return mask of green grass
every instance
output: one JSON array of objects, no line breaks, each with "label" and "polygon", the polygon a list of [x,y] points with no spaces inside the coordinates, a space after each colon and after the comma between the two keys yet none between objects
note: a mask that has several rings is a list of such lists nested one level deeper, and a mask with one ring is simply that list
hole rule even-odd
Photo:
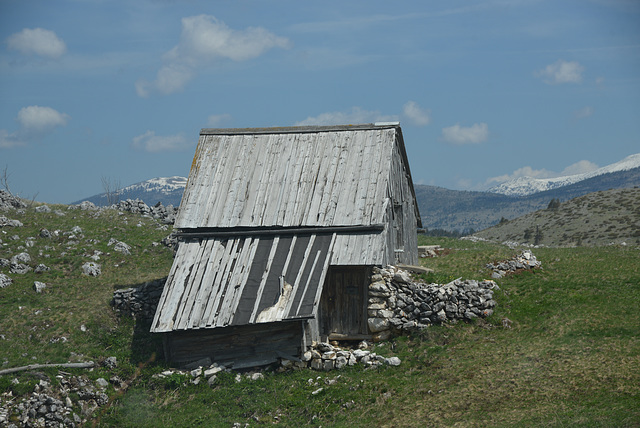
[{"label": "green grass", "polygon": [[[188,378],[175,375],[166,380],[151,377],[167,367],[159,356],[160,344],[145,327],[127,319],[118,320],[107,303],[114,289],[167,275],[171,262],[171,251],[151,245],[169,232],[156,230],[152,220],[137,228],[138,216],[128,215],[128,225],[122,224],[122,216],[95,217],[70,211],[65,217],[52,217],[46,221],[66,221],[59,228],[65,231],[80,221],[86,238],[97,238],[102,252],[103,276],[88,279],[77,272],[84,259],[81,249],[70,249],[66,258],[53,255],[45,262],[53,271],[40,276],[30,273],[0,291],[0,333],[7,337],[0,345],[0,361],[7,359],[10,367],[31,363],[97,360],[115,354],[119,359],[118,375],[133,382],[125,394],[111,391],[112,403],[96,415],[96,426],[154,427],[195,426],[228,427],[234,424],[326,427],[380,426],[384,427],[463,426],[598,426],[611,427],[640,426],[640,250],[636,247],[542,248],[533,250],[543,269],[498,279],[497,309],[490,319],[428,328],[421,332],[377,345],[373,351],[388,356],[400,356],[402,365],[369,370],[359,366],[326,373],[304,370],[284,373],[266,372],[264,380],[235,382],[235,374],[221,374],[215,386],[191,384]],[[484,264],[514,256],[517,251],[500,245],[420,236],[420,244],[438,244],[447,249],[442,256],[420,262],[436,271],[425,279],[443,283],[459,277],[479,280],[491,277]],[[24,222],[25,228],[9,232],[34,237],[45,222],[41,216],[28,212],[22,217],[9,215]],[[133,245],[132,256],[122,256],[105,247],[110,236]],[[21,394],[33,387],[32,374],[20,373]],[[39,296],[31,289],[34,278],[48,283],[46,293]],[[2,258],[17,241],[8,241],[3,234]],[[111,375],[102,367],[90,373],[92,378]],[[51,344],[51,337],[68,336],[68,342]],[[4,376],[0,378],[0,388],[11,388]],[[503,318],[509,318],[512,328],[503,328]],[[88,327],[87,333],[79,329],[81,323]],[[94,247],[82,242],[88,251]]]},{"label": "green grass", "polygon": [[[150,359],[150,355],[133,354],[131,345],[134,328],[133,320],[117,318],[109,305],[114,289],[132,286],[167,275],[172,262],[172,251],[161,245],[153,245],[170,233],[159,229],[156,220],[131,214],[120,215],[114,209],[100,212],[68,210],[66,206],[52,205],[53,213],[37,213],[31,208],[22,212],[10,211],[2,214],[10,218],[20,220],[25,227],[0,229],[0,257],[8,259],[20,252],[28,252],[33,260],[29,264],[32,268],[42,262],[52,270],[38,274],[33,271],[23,275],[10,274],[8,267],[1,270],[13,279],[13,284],[0,290],[0,333],[5,337],[0,342],[0,369],[38,363],[61,363],[71,361],[100,361],[109,356],[115,356],[122,361]],[[81,267],[96,250],[103,253],[98,261],[103,273],[96,277],[83,276]],[[131,244],[131,255],[123,255],[108,245],[110,237]],[[43,293],[36,293],[33,288],[34,280],[47,283]],[[58,233],[50,238],[40,238],[41,228]],[[75,225],[82,229],[82,234],[73,237],[70,232]],[[31,237],[35,238],[33,246],[29,247],[24,244]],[[65,215],[56,214],[56,210]]]}]

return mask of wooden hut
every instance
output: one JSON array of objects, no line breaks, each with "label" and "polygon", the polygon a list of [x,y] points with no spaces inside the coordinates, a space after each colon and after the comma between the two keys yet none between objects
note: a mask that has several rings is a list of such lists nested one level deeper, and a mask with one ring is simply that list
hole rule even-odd
[{"label": "wooden hut", "polygon": [[401,129],[398,123],[344,126],[243,129],[202,129],[175,225],[181,240],[150,330],[164,335],[165,358],[180,365],[205,358],[238,367],[267,364],[282,356],[297,356],[313,340],[366,338],[370,336],[367,323],[368,286],[372,267],[393,264],[417,264],[417,228],[421,225]]}]

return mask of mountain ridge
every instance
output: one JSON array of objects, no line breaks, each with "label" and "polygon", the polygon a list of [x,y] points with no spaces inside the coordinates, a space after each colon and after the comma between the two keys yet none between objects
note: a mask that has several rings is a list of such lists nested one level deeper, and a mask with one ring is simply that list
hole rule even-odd
[{"label": "mountain ridge", "polygon": [[527,196],[532,194],[573,184],[597,176],[615,172],[624,171],[640,167],[640,153],[628,156],[620,161],[597,169],[591,172],[551,178],[539,179],[527,176],[515,178],[488,189],[489,192],[512,196]]},{"label": "mountain ridge", "polygon": [[[449,232],[468,233],[490,227],[505,219],[509,220],[546,207],[553,198],[563,202],[593,192],[617,188],[640,186],[640,167],[602,174],[560,187],[524,196],[506,195],[500,193],[452,190],[436,186],[420,185],[414,186],[423,226],[429,230],[439,229]],[[121,200],[128,199],[140,199],[150,206],[158,204],[179,206],[187,179],[179,176],[160,177],[127,186],[111,194]],[[108,205],[108,198],[106,192],[72,203],[77,204],[86,200],[100,206]]]}]

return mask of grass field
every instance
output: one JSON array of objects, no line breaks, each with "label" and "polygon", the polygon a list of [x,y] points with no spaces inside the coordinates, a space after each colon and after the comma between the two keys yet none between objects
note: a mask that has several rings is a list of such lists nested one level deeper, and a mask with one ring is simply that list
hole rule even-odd
[{"label": "grass field", "polygon": [[[330,372],[305,370],[282,373],[266,371],[262,380],[236,382],[235,373],[222,373],[212,388],[204,382],[196,386],[177,374],[160,380],[151,376],[168,368],[161,357],[159,341],[148,334],[143,326],[115,316],[108,303],[113,290],[166,276],[171,263],[171,251],[155,244],[169,232],[156,229],[155,221],[128,214],[107,213],[99,215],[65,209],[66,216],[38,213],[8,214],[24,223],[24,228],[3,229],[0,258],[7,258],[43,227],[68,231],[76,224],[83,228],[83,236],[72,240],[68,234],[47,242],[37,237],[34,246],[26,248],[34,260],[31,264],[46,263],[52,270],[41,274],[11,275],[15,282],[0,292],[0,369],[35,363],[100,360],[113,355],[119,359],[116,374],[131,383],[126,392],[109,389],[112,404],[97,411],[94,420],[97,426],[211,426],[215,427],[280,425],[285,426],[372,426],[391,427],[422,426],[640,426],[640,251],[637,247],[541,248],[533,250],[543,269],[498,279],[497,310],[488,320],[431,327],[419,333],[376,345],[374,351],[383,355],[401,357],[401,366],[368,369],[358,366]],[[420,237],[422,244],[439,244],[448,249],[443,256],[422,261],[436,271],[426,279],[443,283],[459,277],[466,279],[488,279],[485,263],[509,258],[516,252],[504,246],[449,239]],[[29,394],[37,380],[30,371],[0,377],[0,389],[18,394]],[[101,252],[102,276],[84,277],[78,270],[96,248]],[[106,243],[112,237],[133,246],[130,257],[115,253]],[[66,369],[95,379],[115,374],[102,367],[94,370]],[[32,290],[34,279],[48,284],[43,295]],[[44,373],[55,383],[56,369],[45,369]]]}]

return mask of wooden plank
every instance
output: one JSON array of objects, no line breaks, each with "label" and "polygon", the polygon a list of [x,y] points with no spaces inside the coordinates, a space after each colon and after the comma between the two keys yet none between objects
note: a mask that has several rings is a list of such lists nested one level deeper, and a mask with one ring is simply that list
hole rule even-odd
[{"label": "wooden plank", "polygon": [[226,204],[223,216],[227,219],[227,223],[226,227],[234,227],[238,225],[237,219],[242,211],[245,204],[246,198],[245,190],[247,177],[248,173],[247,168],[254,167],[248,162],[249,160],[251,146],[247,140],[243,138],[241,145],[238,150],[232,173],[225,197]]},{"label": "wooden plank", "polygon": [[257,189],[260,184],[264,170],[263,147],[258,143],[255,137],[247,139],[247,144],[251,147],[245,165],[245,175],[246,179],[243,184],[244,192],[244,202],[241,210],[234,212],[237,219],[235,226],[253,226],[252,211],[253,213]]},{"label": "wooden plank", "polygon": [[202,328],[207,327],[208,315],[208,311],[213,305],[213,299],[219,286],[216,279],[220,267],[220,263],[224,251],[224,247],[220,241],[212,238],[212,247],[208,257],[206,268],[206,272],[202,279],[202,293],[201,297],[202,301],[198,313],[194,317],[192,325],[191,323],[192,328]]},{"label": "wooden plank", "polygon": [[258,189],[258,194],[254,208],[253,221],[253,225],[257,226],[261,226],[265,225],[264,221],[265,215],[265,211],[272,188],[273,172],[274,166],[277,162],[279,154],[279,148],[275,142],[277,141],[277,136],[271,135],[260,138],[264,139],[265,151],[264,155],[266,159],[264,173]]},{"label": "wooden plank", "polygon": [[179,307],[180,299],[184,291],[186,284],[186,272],[189,267],[188,262],[197,251],[199,246],[193,242],[189,241],[180,243],[178,249],[170,275],[171,281],[167,281],[163,295],[166,293],[162,306],[158,306],[157,313],[157,320],[154,331],[158,332],[169,331],[173,329],[174,325],[174,316]]},{"label": "wooden plank", "polygon": [[201,247],[202,251],[198,253],[198,259],[196,264],[194,264],[194,277],[192,281],[192,286],[190,290],[185,292],[190,296],[184,305],[185,309],[183,317],[185,318],[185,328],[190,328],[196,326],[202,309],[203,301],[203,295],[206,294],[211,285],[203,282],[203,278],[207,270],[210,255],[214,246],[213,240],[203,240]]},{"label": "wooden plank", "polygon": [[251,266],[252,257],[255,253],[255,246],[252,245],[252,238],[245,238],[242,250],[238,256],[233,271],[233,275],[230,280],[231,292],[228,304],[231,309],[230,319],[229,324],[231,324],[237,310],[239,301],[242,295]]},{"label": "wooden plank", "polygon": [[198,205],[190,221],[191,227],[201,227],[209,224],[210,220],[209,214],[211,209],[211,204],[215,202],[217,187],[216,182],[221,174],[224,167],[224,144],[221,138],[212,136],[206,140],[207,150],[202,154],[199,179],[198,180],[200,186],[199,191],[199,195],[194,195],[198,200]]},{"label": "wooden plank", "polygon": [[221,289],[224,285],[221,280],[224,273],[223,261],[226,257],[227,250],[225,245],[230,245],[228,241],[222,241],[216,239],[214,248],[210,257],[210,266],[209,271],[211,271],[210,275],[207,276],[207,280],[213,285],[207,299],[207,303],[203,312],[201,326],[208,328],[215,325],[216,309],[220,303],[216,300],[222,291]]},{"label": "wooden plank", "polygon": [[328,172],[334,159],[333,152],[334,154],[335,146],[333,139],[328,138],[331,136],[325,136],[322,140],[316,135],[311,144],[320,147],[322,151],[316,156],[321,158],[317,167],[312,188],[309,193],[310,195],[310,200],[308,203],[308,208],[301,221],[305,224],[315,226],[324,225],[324,214],[325,210],[321,207],[325,188],[328,181]]},{"label": "wooden plank", "polygon": [[195,309],[197,309],[197,311],[190,320],[189,325],[193,328],[203,328],[207,327],[208,315],[206,311],[216,302],[210,302],[211,297],[220,285],[214,281],[216,272],[220,267],[220,263],[221,259],[219,255],[221,246],[217,241],[209,251],[208,261],[206,265],[206,275],[201,282],[201,288],[202,292],[200,296],[200,301],[196,301]]},{"label": "wooden plank", "polygon": [[307,163],[309,158],[309,152],[311,148],[307,143],[304,135],[296,135],[295,138],[291,138],[288,143],[293,146],[293,155],[291,158],[291,164],[289,168],[288,181],[286,188],[286,198],[279,204],[277,224],[285,226],[297,225],[295,221],[291,221],[296,217],[301,196],[300,191],[305,179]]},{"label": "wooden plank", "polygon": [[241,239],[235,239],[231,242],[227,243],[227,251],[223,260],[222,265],[224,267],[223,274],[220,279],[220,292],[216,295],[215,300],[218,304],[216,310],[216,321],[215,326],[225,326],[230,324],[231,320],[231,309],[228,305],[229,283],[229,279],[232,272],[233,263],[237,255],[237,249],[240,244]]},{"label": "wooden plank", "polygon": [[265,285],[270,272],[279,241],[279,237],[276,236],[273,241],[271,249],[268,258],[267,264],[261,280],[260,287],[259,285],[257,296],[253,310],[250,319],[250,323],[254,323],[256,319],[257,315],[258,308],[260,307],[260,302]]}]

